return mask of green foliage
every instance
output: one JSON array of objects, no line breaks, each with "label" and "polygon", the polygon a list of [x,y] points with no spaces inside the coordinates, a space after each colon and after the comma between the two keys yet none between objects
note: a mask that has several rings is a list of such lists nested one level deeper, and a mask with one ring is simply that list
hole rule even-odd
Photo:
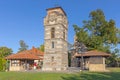
[{"label": "green foliage", "polygon": [[91,12],[89,16],[90,19],[86,21],[83,21],[83,25],[84,24],[82,28],[78,27],[77,25],[73,25],[74,29],[76,33],[77,39],[78,41],[84,43],[89,50],[94,49],[100,50],[106,52],[110,52],[110,47],[111,43],[113,45],[115,45],[120,42],[120,33],[119,29],[117,29],[115,25],[115,21],[111,19],[108,22],[105,18],[105,16],[102,10],[98,9],[96,10]]},{"label": "green foliage", "polygon": [[26,43],[22,40],[19,41],[20,47],[18,52],[20,52],[28,49],[28,45],[26,45]]},{"label": "green foliage", "polygon": [[0,71],[4,71],[6,66],[6,60],[2,58],[0,58]]},{"label": "green foliage", "polygon": [[[118,34],[120,34],[120,29],[118,29]],[[120,44],[120,37],[119,40],[118,40]],[[120,36],[120,35],[117,35],[119,38]]]},{"label": "green foliage", "polygon": [[[78,40],[81,42],[86,43],[84,42],[88,42],[88,35],[87,31],[84,30],[84,28],[81,28],[76,25],[73,25],[74,29],[76,33],[77,39]],[[78,38],[78,36],[79,36],[79,37]],[[83,37],[80,37],[81,36]]]},{"label": "green foliage", "polygon": [[10,64],[10,60],[6,60],[5,68],[8,72],[9,70]]},{"label": "green foliage", "polygon": [[11,54],[12,54],[12,49],[5,47],[0,47],[0,71],[1,71],[5,70],[6,66],[6,60],[3,58],[5,57]]},{"label": "green foliage", "polygon": [[12,49],[5,47],[0,47],[0,58],[6,57],[7,56],[11,54],[12,54],[13,50],[12,52]]},{"label": "green foliage", "polygon": [[108,58],[107,58],[106,62],[108,66],[116,67],[120,67],[120,62],[119,49],[115,49],[111,54],[112,55]]},{"label": "green foliage", "polygon": [[44,44],[40,45],[40,47],[38,49],[44,52]]}]

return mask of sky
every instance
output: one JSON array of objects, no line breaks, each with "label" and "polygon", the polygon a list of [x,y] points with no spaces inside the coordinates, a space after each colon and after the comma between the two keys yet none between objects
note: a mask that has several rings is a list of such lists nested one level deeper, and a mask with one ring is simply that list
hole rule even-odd
[{"label": "sky", "polygon": [[66,12],[69,23],[68,30],[68,41],[69,43],[73,43],[73,38],[75,33],[73,27],[74,24],[81,26],[83,25],[82,21],[84,20],[88,20],[89,18],[89,13],[94,10],[98,9],[102,9],[106,17],[106,20],[110,20],[111,19],[115,20],[117,28],[120,28],[120,0],[0,0],[0,47],[3,46],[5,46],[12,49],[14,54],[15,53],[16,53],[20,47],[19,42],[20,40],[24,40],[24,41],[29,47],[30,50],[33,47],[31,46],[38,47],[44,43],[44,27],[43,20],[46,15],[46,9],[48,8],[52,8],[57,6],[61,6],[64,10]]}]

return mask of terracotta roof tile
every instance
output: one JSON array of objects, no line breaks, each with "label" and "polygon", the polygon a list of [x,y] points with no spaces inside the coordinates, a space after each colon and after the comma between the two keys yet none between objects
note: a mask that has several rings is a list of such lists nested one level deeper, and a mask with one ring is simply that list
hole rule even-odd
[{"label": "terracotta roof tile", "polygon": [[27,50],[14,54],[8,56],[4,59],[43,59],[38,57],[40,56],[43,56],[44,54],[45,53],[33,47],[31,50]]},{"label": "terracotta roof tile", "polygon": [[96,50],[91,50],[93,51],[88,51],[84,53],[78,54],[75,54],[76,57],[80,57],[81,55],[82,54],[84,56],[89,56],[87,57],[92,56],[102,56],[106,57],[110,56],[110,54]]},{"label": "terracotta roof tile", "polygon": [[6,57],[6,59],[41,59],[39,57],[34,55],[35,54],[26,53],[22,53],[24,54],[13,54],[9,56]]}]

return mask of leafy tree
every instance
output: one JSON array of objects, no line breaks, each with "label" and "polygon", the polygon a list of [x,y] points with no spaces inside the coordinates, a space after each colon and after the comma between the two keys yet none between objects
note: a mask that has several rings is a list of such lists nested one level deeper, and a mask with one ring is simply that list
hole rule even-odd
[{"label": "leafy tree", "polygon": [[6,60],[3,58],[5,57],[11,54],[12,54],[12,49],[5,47],[0,47],[0,71],[5,70],[6,65],[4,64],[6,64]]},{"label": "leafy tree", "polygon": [[105,16],[102,10],[98,9],[96,10],[91,12],[89,16],[90,19],[86,21],[83,21],[83,27],[78,27],[77,25],[73,25],[74,29],[76,33],[77,39],[78,41],[83,43],[87,46],[88,50],[96,49],[99,50],[106,52],[110,52],[110,47],[111,45],[115,45],[120,42],[120,34],[119,29],[117,29],[115,25],[115,21],[111,19],[108,22],[105,18]]},{"label": "leafy tree", "polygon": [[119,49],[114,49],[114,51],[112,51],[111,56],[107,58],[106,62],[108,65],[109,66],[116,67],[120,67],[120,60],[119,51],[120,53]]},{"label": "leafy tree", "polygon": [[1,71],[5,70],[6,66],[6,60],[4,58],[0,58],[0,71]]},{"label": "leafy tree", "polygon": [[20,47],[18,52],[20,52],[28,49],[28,45],[26,45],[26,43],[22,40],[19,41]]},{"label": "leafy tree", "polygon": [[78,41],[84,43],[84,45],[87,41],[88,43],[88,38],[89,40],[88,35],[88,34],[86,30],[83,29],[85,28],[81,28],[76,25],[73,25],[74,29],[76,33],[77,39]]},{"label": "leafy tree", "polygon": [[40,45],[40,47],[38,49],[44,52],[44,44]]},{"label": "leafy tree", "polygon": [[3,58],[11,54],[13,53],[11,52],[13,52],[11,48],[4,47],[0,47],[0,58]]}]

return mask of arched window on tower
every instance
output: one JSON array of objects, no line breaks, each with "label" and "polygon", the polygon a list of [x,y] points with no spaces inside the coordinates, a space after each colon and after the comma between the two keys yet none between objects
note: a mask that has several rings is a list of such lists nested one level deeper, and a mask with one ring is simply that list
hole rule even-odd
[{"label": "arched window on tower", "polygon": [[51,38],[55,38],[55,28],[51,28]]}]

